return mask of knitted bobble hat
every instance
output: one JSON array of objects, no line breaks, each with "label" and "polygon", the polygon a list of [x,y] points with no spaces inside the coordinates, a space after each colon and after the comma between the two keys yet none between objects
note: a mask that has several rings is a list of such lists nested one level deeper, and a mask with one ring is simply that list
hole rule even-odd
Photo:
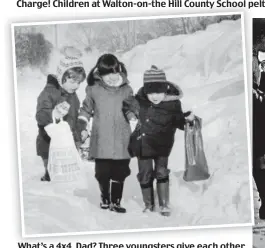
[{"label": "knitted bobble hat", "polygon": [[144,73],[143,80],[144,86],[144,90],[146,94],[157,93],[165,93],[169,87],[168,85],[168,81],[167,81],[165,72],[154,65],[153,66],[152,64],[151,69],[145,71]]},{"label": "knitted bobble hat", "polygon": [[75,67],[84,67],[83,63],[81,59],[82,54],[81,53],[79,50],[72,47],[65,47],[61,52],[62,57],[61,58],[57,67],[56,76],[59,83],[62,87],[63,82],[62,81],[63,76],[66,71]]}]

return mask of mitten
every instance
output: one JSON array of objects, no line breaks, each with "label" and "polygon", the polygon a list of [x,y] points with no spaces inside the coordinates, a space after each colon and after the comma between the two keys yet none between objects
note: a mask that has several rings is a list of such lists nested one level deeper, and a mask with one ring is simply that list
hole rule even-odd
[{"label": "mitten", "polygon": [[80,136],[80,141],[81,139],[83,143],[87,138],[89,136],[88,129],[89,131],[89,126],[88,121],[87,123],[84,119],[78,118],[77,123],[77,132],[78,132]]},{"label": "mitten", "polygon": [[58,120],[62,118],[66,115],[67,115],[70,108],[69,102],[68,104],[65,100],[64,102],[57,104],[53,110],[52,115],[53,113],[54,118]]},{"label": "mitten", "polygon": [[190,123],[192,123],[194,121],[195,117],[195,116],[192,111],[188,111],[184,113],[185,120]]}]

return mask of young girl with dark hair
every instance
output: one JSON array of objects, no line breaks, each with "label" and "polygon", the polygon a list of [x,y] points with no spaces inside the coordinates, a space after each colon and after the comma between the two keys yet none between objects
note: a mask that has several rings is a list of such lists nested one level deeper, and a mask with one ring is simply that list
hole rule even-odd
[{"label": "young girl with dark hair", "polygon": [[110,77],[110,74],[114,74],[118,76],[119,73],[123,74],[124,77],[127,77],[127,71],[124,64],[117,59],[114,55],[110,54],[103,54],[98,60],[96,64],[91,70],[87,78],[87,82],[89,86],[90,86],[94,85],[96,81],[95,78],[95,72],[98,72],[98,75],[100,75],[106,78],[106,75],[108,78],[108,74]]},{"label": "young girl with dark hair", "polygon": [[89,122],[90,118],[93,117],[93,121],[90,140],[90,157],[95,159],[95,176],[99,184],[101,195],[101,200],[100,207],[103,209],[109,209],[123,214],[127,210],[120,205],[122,197],[125,178],[130,175],[130,170],[129,166],[130,160],[130,156],[127,149],[131,133],[130,124],[126,119],[122,111],[122,105],[123,101],[133,94],[132,88],[130,87],[125,66],[113,54],[104,54],[98,60],[96,64],[90,72],[87,78],[88,85],[86,88],[86,97],[80,110],[79,119],[79,123],[84,127],[81,133],[83,140],[88,136]]}]

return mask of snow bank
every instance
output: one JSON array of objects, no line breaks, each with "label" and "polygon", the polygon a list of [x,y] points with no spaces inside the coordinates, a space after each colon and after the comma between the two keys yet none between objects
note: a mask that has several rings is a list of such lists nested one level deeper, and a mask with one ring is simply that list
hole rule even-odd
[{"label": "snow bank", "polygon": [[135,73],[139,74],[137,77],[132,79],[132,83],[136,89],[142,85],[142,78],[139,76],[153,64],[154,64],[166,71],[169,79],[187,88],[214,82],[212,80],[219,80],[218,77],[226,78],[237,77],[242,77],[243,70],[242,63],[242,51],[241,20],[235,21],[227,21],[211,25],[204,31],[199,31],[193,34],[165,37],[161,37],[155,40],[151,40],[145,45],[138,46],[123,55],[122,59],[128,67],[131,74]]}]

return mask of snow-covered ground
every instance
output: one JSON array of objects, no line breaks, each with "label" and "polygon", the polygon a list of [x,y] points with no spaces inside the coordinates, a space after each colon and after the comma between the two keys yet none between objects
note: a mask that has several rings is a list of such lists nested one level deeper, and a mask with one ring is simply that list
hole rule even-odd
[{"label": "snow-covered ground", "polygon": [[[251,191],[249,179],[249,166],[243,68],[241,36],[241,21],[227,21],[209,26],[207,30],[198,32],[194,34],[171,37],[162,37],[135,48],[120,57],[127,67],[132,87],[136,90],[142,85],[142,73],[154,63],[165,70],[170,80],[178,84],[184,91],[183,110],[191,109],[203,119],[203,130],[204,146],[211,175],[208,180],[199,182],[186,182],[182,179],[185,164],[184,155],[184,134],[181,130],[176,133],[176,141],[169,160],[169,166],[171,170],[170,187],[170,198],[172,210],[172,214],[170,218],[161,217],[157,212],[148,214],[142,213],[143,204],[139,185],[136,178],[137,170],[136,159],[132,160],[130,165],[132,172],[131,176],[126,180],[122,204],[127,208],[128,213],[123,215],[99,209],[99,190],[94,175],[94,163],[84,163],[84,172],[81,181],[67,184],[50,182],[45,184],[39,180],[43,172],[43,166],[40,159],[35,154],[35,140],[37,133],[37,127],[34,119],[36,104],[36,98],[46,82],[45,76],[37,71],[33,72],[29,70],[18,76],[18,90],[19,124],[21,148],[21,164],[23,195],[23,206],[25,231],[26,235],[77,232],[149,228],[251,223]],[[97,57],[91,56],[84,59],[88,70],[93,66]],[[78,91],[80,99],[84,99],[85,82]]]}]

